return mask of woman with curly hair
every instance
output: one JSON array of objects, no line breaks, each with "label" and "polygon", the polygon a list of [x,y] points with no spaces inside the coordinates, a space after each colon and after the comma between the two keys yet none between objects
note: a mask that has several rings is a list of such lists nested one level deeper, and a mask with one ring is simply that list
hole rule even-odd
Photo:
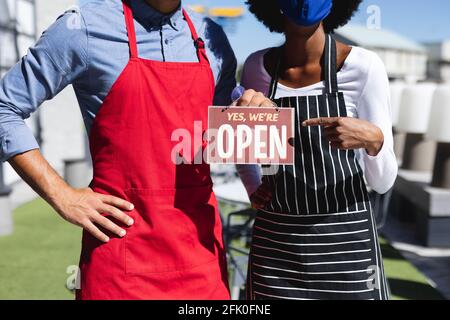
[{"label": "woman with curly hair", "polygon": [[254,227],[248,274],[248,299],[350,299],[385,300],[389,297],[376,228],[366,184],[379,193],[385,193],[393,186],[397,173],[397,164],[393,149],[392,126],[389,97],[389,81],[383,64],[376,54],[361,48],[348,46],[335,40],[331,34],[337,28],[346,24],[358,8],[362,0],[248,0],[249,10],[273,32],[285,33],[286,41],[281,47],[262,50],[250,55],[245,64],[242,77],[242,85],[267,94],[281,108],[295,108],[295,166],[280,166],[276,174],[266,175],[261,179],[259,168],[254,166],[239,166],[238,170],[250,196],[253,206],[258,212]]}]

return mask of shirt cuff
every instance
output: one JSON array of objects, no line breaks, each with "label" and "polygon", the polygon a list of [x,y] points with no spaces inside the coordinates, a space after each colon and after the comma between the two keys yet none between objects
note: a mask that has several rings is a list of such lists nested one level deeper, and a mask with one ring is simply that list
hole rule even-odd
[{"label": "shirt cuff", "polygon": [[244,185],[246,190],[249,197],[259,188],[262,182],[261,179],[260,167],[257,165],[237,165],[236,168],[239,174],[241,180]]},{"label": "shirt cuff", "polygon": [[6,161],[16,155],[21,154],[34,149],[39,149],[39,146],[36,140],[29,127],[24,123],[23,124],[15,126],[11,128],[3,134],[0,138],[0,162]]},{"label": "shirt cuff", "polygon": [[248,195],[250,199],[250,197],[251,195],[256,192],[261,185],[261,182],[252,181],[254,182],[252,183],[246,183],[244,184]]},{"label": "shirt cuff", "polygon": [[363,151],[364,157],[370,161],[376,161],[384,157],[385,150],[387,147],[386,143],[384,143],[380,151],[379,152],[376,156],[372,156],[368,154],[366,149],[363,149]]}]

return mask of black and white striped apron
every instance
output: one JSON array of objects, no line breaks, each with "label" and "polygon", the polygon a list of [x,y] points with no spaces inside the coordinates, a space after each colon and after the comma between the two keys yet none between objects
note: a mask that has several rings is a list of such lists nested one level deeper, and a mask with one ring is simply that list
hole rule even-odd
[{"label": "black and white striped apron", "polygon": [[[295,140],[296,159],[295,166],[281,166],[276,175],[264,177],[269,183],[274,194],[271,203],[258,212],[254,227],[249,263],[247,294],[249,299],[372,299],[379,300],[388,299],[387,287],[376,227],[362,171],[354,151],[332,149],[321,127],[302,127],[301,123],[305,120],[318,117],[347,117],[343,93],[338,92],[336,62],[336,44],[332,36],[327,36],[324,58],[325,84],[325,94],[317,96],[299,96],[275,99],[279,76],[273,76],[270,95],[280,108],[295,108],[296,114],[295,125],[297,129]],[[279,63],[275,75],[279,75]]]}]

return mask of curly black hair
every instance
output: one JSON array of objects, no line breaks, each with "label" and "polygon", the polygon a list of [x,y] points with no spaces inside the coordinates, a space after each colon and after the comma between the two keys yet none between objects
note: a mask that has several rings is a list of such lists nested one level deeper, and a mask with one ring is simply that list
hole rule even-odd
[{"label": "curly black hair", "polygon": [[[247,2],[249,9],[257,18],[260,21],[270,29],[270,31],[280,33],[284,32],[283,16],[277,4],[277,0],[248,0]],[[333,0],[333,6],[330,15],[322,22],[326,33],[330,33],[339,27],[345,25],[352,17],[359,7],[363,0]]]}]

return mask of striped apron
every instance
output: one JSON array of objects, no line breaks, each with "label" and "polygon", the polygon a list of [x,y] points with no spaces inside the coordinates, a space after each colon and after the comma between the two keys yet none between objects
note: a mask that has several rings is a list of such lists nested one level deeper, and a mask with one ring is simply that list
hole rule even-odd
[{"label": "striped apron", "polygon": [[280,63],[271,84],[270,97],[282,108],[296,108],[295,126],[297,130],[295,140],[296,159],[295,166],[281,166],[276,175],[263,177],[269,184],[274,195],[271,202],[264,209],[258,212],[254,226],[248,273],[247,294],[248,299],[345,299],[388,300],[388,292],[376,227],[362,171],[354,151],[332,149],[321,127],[302,127],[301,123],[305,120],[318,117],[347,117],[343,93],[338,92],[336,62],[336,42],[329,34],[326,41],[324,58],[325,82],[326,87],[324,95],[314,96],[299,96],[275,99]]}]

